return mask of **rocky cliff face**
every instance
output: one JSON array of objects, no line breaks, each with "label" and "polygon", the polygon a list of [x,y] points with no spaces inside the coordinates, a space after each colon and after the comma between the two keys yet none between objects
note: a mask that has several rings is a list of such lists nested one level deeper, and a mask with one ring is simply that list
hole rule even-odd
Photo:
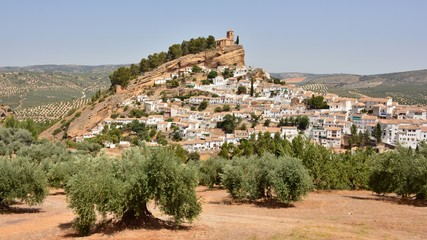
[{"label": "rocky cliff face", "polygon": [[165,77],[169,76],[172,73],[176,72],[180,69],[188,67],[192,67],[195,65],[203,65],[208,68],[215,68],[219,66],[228,66],[235,65],[240,67],[246,64],[244,60],[245,54],[243,46],[239,45],[234,45],[232,46],[224,47],[195,54],[191,54],[187,55],[175,60],[166,63],[162,65],[150,72],[145,74],[140,77],[129,86],[129,89],[136,87],[142,83],[145,83],[153,81],[158,78]]},{"label": "rocky cliff face", "polygon": [[[230,46],[207,51],[196,54],[187,55],[175,60],[165,63],[152,71],[145,74],[132,81],[129,85],[127,89],[121,90],[115,94],[106,98],[104,102],[98,103],[95,106],[82,108],[80,117],[79,117],[72,121],[68,128],[67,135],[72,138],[91,131],[91,129],[101,122],[106,118],[110,117],[112,112],[117,112],[120,104],[126,99],[141,94],[144,88],[151,87],[155,79],[170,76],[170,74],[176,72],[180,69],[197,65],[203,65],[209,68],[215,68],[219,66],[228,66],[235,65],[239,67],[245,65],[244,59],[245,55],[243,47],[239,45]],[[56,124],[49,130],[47,130],[43,137],[48,137],[53,130],[60,125]]]}]

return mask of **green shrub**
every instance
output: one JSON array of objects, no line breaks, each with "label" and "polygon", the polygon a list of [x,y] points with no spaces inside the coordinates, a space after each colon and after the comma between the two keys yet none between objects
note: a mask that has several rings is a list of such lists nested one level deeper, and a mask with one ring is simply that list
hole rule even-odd
[{"label": "green shrub", "polygon": [[53,135],[57,135],[58,134],[62,131],[61,128],[57,128],[53,131]]},{"label": "green shrub", "polygon": [[67,112],[66,117],[70,116],[75,113],[77,109],[73,108],[74,109],[71,109]]},{"label": "green shrub", "polygon": [[76,145],[76,149],[85,152],[83,153],[88,153],[94,155],[95,155],[100,151],[102,147],[100,144],[92,142],[84,141],[80,143],[77,143]]}]

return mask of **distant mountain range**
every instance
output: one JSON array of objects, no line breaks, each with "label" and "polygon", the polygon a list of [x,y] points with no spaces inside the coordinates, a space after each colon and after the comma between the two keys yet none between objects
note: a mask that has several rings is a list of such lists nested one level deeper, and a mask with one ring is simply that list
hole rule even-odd
[{"label": "distant mountain range", "polygon": [[282,79],[288,79],[301,78],[303,79],[295,84],[299,85],[312,84],[318,83],[321,84],[325,84],[331,87],[350,88],[361,88],[379,86],[393,86],[411,84],[422,85],[427,84],[427,69],[420,70],[401,72],[381,74],[369,75],[343,74],[322,74],[300,73],[293,72],[291,73],[271,73],[272,76]]},{"label": "distant mountain range", "polygon": [[401,104],[427,104],[427,69],[421,70],[371,75],[341,74],[322,74],[300,73],[272,73],[271,75],[285,80],[290,83],[301,86],[318,84],[325,85],[329,91],[341,95],[351,97],[357,97],[364,95],[375,97],[383,97],[390,96],[392,97]]}]

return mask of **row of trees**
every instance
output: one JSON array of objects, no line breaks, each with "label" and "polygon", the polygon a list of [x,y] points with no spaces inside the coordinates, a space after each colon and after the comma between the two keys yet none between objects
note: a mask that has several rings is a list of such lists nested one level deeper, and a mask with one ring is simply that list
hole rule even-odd
[{"label": "row of trees", "polygon": [[[298,117],[293,117],[282,119],[281,118],[276,127],[289,126],[296,126],[300,130],[306,130],[309,124],[309,118],[306,116],[296,116]],[[217,128],[221,128],[225,133],[233,133],[238,126],[242,119],[236,117],[232,114],[228,114],[224,116],[223,121],[217,123]],[[262,115],[257,115],[253,113],[250,120],[252,123],[251,127],[254,127],[258,125],[261,119]],[[272,121],[268,119],[264,121],[264,126],[269,127]],[[218,107],[217,107],[214,112],[227,111]],[[246,130],[246,125],[241,125],[244,127],[238,129],[242,130]],[[223,107],[228,106],[227,104]]]},{"label": "row of trees", "polygon": [[215,107],[214,112],[218,113],[219,112],[227,112],[231,111],[231,109],[230,105],[226,104],[225,103],[222,107],[220,106]]},{"label": "row of trees", "polygon": [[279,120],[278,127],[287,126],[298,126],[296,127],[300,130],[306,130],[309,125],[309,120],[308,116],[299,116],[295,117],[291,116],[292,117],[287,118],[289,117],[282,118]]},{"label": "row of trees", "polygon": [[370,136],[368,131],[367,130],[364,132],[358,131],[357,126],[353,124],[351,127],[350,132],[351,132],[350,137],[348,140],[348,141],[350,148],[354,146],[355,145],[359,147],[365,146],[369,145],[370,141]]},{"label": "row of trees", "polygon": [[[330,150],[322,146],[308,141],[299,136],[295,138],[291,142],[282,138],[277,133],[272,139],[270,133],[265,133],[261,133],[256,136],[252,135],[250,139],[241,141],[239,145],[230,144],[225,143],[221,148],[219,156],[225,159],[232,159],[236,157],[251,156],[256,155],[260,157],[267,153],[271,153],[278,157],[289,156],[300,159],[309,172],[312,179],[315,189],[374,189],[372,183],[368,181],[372,174],[372,165],[381,155],[377,154],[370,148],[364,151],[358,151],[351,153],[337,154]],[[418,155],[422,161],[426,162],[425,156]],[[427,182],[425,181],[419,184],[425,186]],[[409,162],[413,157],[408,157]],[[424,170],[420,172],[427,173]],[[403,154],[399,153],[404,158]]]},{"label": "row of trees", "polygon": [[[259,134],[258,140],[252,139],[248,141],[244,140],[239,146],[232,144],[223,144],[218,158],[211,159],[202,163],[200,167],[200,183],[211,187],[216,186],[225,187],[233,197],[239,198],[246,197],[253,199],[264,196],[253,189],[253,191],[247,190],[254,184],[266,181],[259,172],[253,172],[253,161],[262,165],[265,159],[272,159],[274,154],[279,159],[297,158],[297,162],[301,163],[308,172],[312,181],[312,186],[316,189],[370,189],[379,194],[395,193],[403,197],[415,196],[420,199],[425,199],[427,195],[427,145],[423,144],[415,151],[400,147],[396,150],[380,154],[376,153],[371,149],[351,153],[337,154],[319,145],[308,142],[299,137],[295,138],[292,142],[276,137],[272,140],[268,134]],[[231,176],[229,164],[241,166]],[[250,179],[247,183],[242,183],[246,177]],[[263,197],[272,197],[268,193]],[[241,162],[236,165],[233,161]],[[248,158],[253,160],[241,160]]]},{"label": "row of trees", "polygon": [[55,121],[35,122],[35,121],[31,119],[27,119],[19,121],[12,115],[7,117],[3,120],[3,127],[8,128],[24,129],[29,131],[35,139],[36,138],[38,137],[40,133],[47,129],[55,123]]},{"label": "row of trees", "polygon": [[189,54],[193,54],[201,52],[210,49],[214,49],[216,46],[216,42],[214,37],[210,35],[207,38],[203,37],[193,38],[188,41],[184,41],[180,44],[174,44],[169,47],[167,52],[163,51],[159,53],[155,53],[151,54],[146,58],[141,59],[139,65],[133,64],[129,67],[121,67],[115,71],[109,76],[112,86],[119,85],[123,87],[128,86],[130,80],[134,78],[143,73],[148,72],[167,62],[181,57]]},{"label": "row of trees", "polygon": [[129,83],[130,80],[137,77],[140,73],[138,66],[135,64],[131,64],[131,66],[129,67],[121,67],[119,68],[111,74],[109,76],[111,83],[112,87],[113,86],[119,85],[123,87],[127,87]]}]

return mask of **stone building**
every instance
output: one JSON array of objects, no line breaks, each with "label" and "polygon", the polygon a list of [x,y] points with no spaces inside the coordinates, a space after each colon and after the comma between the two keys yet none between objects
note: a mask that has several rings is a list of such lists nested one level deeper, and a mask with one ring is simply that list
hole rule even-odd
[{"label": "stone building", "polygon": [[234,31],[232,30],[228,30],[226,34],[226,38],[223,38],[216,40],[217,47],[223,47],[230,46],[234,45]]}]

